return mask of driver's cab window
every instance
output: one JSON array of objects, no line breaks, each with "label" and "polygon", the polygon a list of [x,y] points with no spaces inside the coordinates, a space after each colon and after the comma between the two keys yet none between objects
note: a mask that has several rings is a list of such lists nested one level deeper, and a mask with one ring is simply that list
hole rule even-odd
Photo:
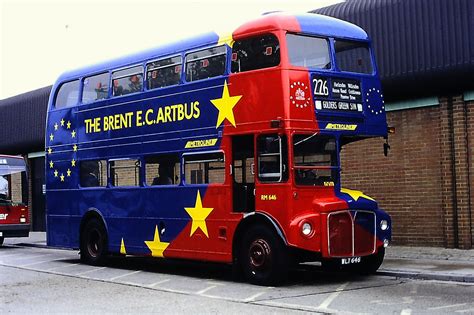
[{"label": "driver's cab window", "polygon": [[282,136],[275,134],[271,135],[265,135],[259,136],[257,141],[258,159],[258,177],[261,182],[282,182],[288,180],[287,153],[287,140],[286,136]]}]

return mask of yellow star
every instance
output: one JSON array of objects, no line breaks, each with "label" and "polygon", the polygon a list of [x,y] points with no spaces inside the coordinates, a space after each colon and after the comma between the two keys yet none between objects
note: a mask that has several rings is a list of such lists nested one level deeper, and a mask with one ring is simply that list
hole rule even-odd
[{"label": "yellow star", "polygon": [[368,196],[364,194],[360,191],[354,190],[349,189],[341,188],[341,192],[347,194],[356,201],[361,197],[370,200],[375,201],[375,200]]},{"label": "yellow star", "polygon": [[75,138],[76,134],[75,130],[74,129],[71,133],[72,138]]},{"label": "yellow star", "polygon": [[53,151],[52,148],[48,148],[48,154],[52,154]]},{"label": "yellow star", "polygon": [[54,128],[55,131],[59,130],[58,129],[58,125],[59,124],[55,123]]},{"label": "yellow star", "polygon": [[65,119],[61,119],[60,123],[62,127],[63,126],[64,126],[65,121],[63,120]]},{"label": "yellow star", "polygon": [[61,182],[64,182],[65,177],[62,173],[60,177]]},{"label": "yellow star", "polygon": [[164,257],[163,253],[166,249],[168,247],[169,243],[163,242],[161,242],[158,231],[158,227],[156,225],[155,230],[154,237],[153,241],[145,241],[146,244],[151,251],[153,257]]},{"label": "yellow star", "polygon": [[76,166],[76,161],[74,158],[71,162],[71,166],[74,167]]},{"label": "yellow star", "polygon": [[55,136],[51,133],[49,137],[51,142],[52,140],[53,142],[54,137]]},{"label": "yellow star", "polygon": [[54,163],[55,162],[51,161],[49,163],[50,168],[53,168],[54,167]]},{"label": "yellow star", "polygon": [[77,150],[77,146],[75,143],[73,146],[73,151],[76,152]]},{"label": "yellow star", "polygon": [[205,235],[209,238],[208,232],[207,230],[206,219],[213,210],[215,208],[203,208],[200,193],[198,189],[197,196],[195,206],[194,208],[184,208],[190,216],[192,220],[192,225],[190,235],[191,237],[199,227]]},{"label": "yellow star", "polygon": [[230,96],[229,94],[227,82],[225,80],[223,90],[222,97],[219,99],[210,100],[213,105],[219,110],[218,118],[217,120],[216,127],[217,129],[226,118],[235,128],[236,126],[234,116],[233,109],[240,99],[241,99],[242,95],[234,96]]},{"label": "yellow star", "polygon": [[225,44],[232,48],[234,41],[232,37],[232,34],[226,33],[228,34],[218,34],[219,37],[218,42],[218,46]]},{"label": "yellow star", "polygon": [[58,172],[56,169],[54,172],[54,177],[58,177]]},{"label": "yellow star", "polygon": [[67,129],[70,129],[71,127],[71,123],[69,120],[66,125],[67,125]]},{"label": "yellow star", "polygon": [[125,247],[123,238],[121,239],[120,254],[126,255],[127,253],[126,254],[126,249]]},{"label": "yellow star", "polygon": [[67,169],[67,177],[70,177],[71,175],[71,170],[69,169]]}]

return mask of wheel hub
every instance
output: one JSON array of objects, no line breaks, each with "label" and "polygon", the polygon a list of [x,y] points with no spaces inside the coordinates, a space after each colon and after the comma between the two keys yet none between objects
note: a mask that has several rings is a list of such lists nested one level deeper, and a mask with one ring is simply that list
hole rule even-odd
[{"label": "wheel hub", "polygon": [[257,239],[251,243],[249,251],[250,262],[252,267],[255,269],[259,269],[264,267],[271,262],[271,250],[269,244],[265,240],[261,239]]}]

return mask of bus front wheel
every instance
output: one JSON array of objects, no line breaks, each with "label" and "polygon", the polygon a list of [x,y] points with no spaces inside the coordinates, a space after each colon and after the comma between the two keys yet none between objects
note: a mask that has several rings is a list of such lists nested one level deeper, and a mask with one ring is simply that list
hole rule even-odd
[{"label": "bus front wheel", "polygon": [[102,265],[105,261],[107,253],[107,234],[104,226],[102,222],[95,218],[91,218],[85,225],[81,235],[81,241],[80,254],[81,260],[85,263],[92,265]]},{"label": "bus front wheel", "polygon": [[242,246],[240,252],[240,262],[244,276],[251,283],[259,285],[276,285],[283,281],[286,277],[289,268],[288,263],[289,259],[286,247],[282,240],[278,237],[274,231],[263,225],[258,225],[249,229],[243,239]]},{"label": "bus front wheel", "polygon": [[0,246],[2,246],[4,242],[4,237],[0,237]]}]

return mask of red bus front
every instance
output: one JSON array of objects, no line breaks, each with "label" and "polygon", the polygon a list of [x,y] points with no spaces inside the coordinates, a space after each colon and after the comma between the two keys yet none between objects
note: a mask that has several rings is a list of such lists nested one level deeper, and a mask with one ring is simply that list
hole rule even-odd
[{"label": "red bus front", "polygon": [[4,238],[9,237],[28,237],[30,228],[29,212],[27,202],[28,198],[27,191],[27,170],[25,162],[22,157],[0,155],[0,245],[3,244]]}]

